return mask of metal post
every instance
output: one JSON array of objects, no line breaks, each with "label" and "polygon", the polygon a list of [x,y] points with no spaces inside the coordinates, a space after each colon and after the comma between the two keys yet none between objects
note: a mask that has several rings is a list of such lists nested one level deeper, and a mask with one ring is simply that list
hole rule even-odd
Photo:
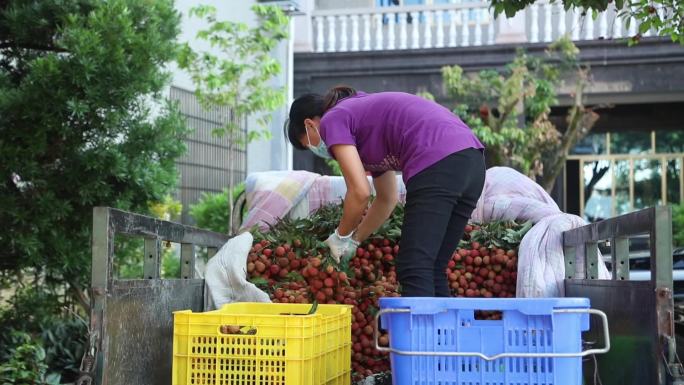
[{"label": "metal post", "polygon": [[672,212],[669,206],[658,206],[654,211],[653,227],[651,237],[651,251],[652,259],[651,269],[652,279],[655,283],[656,289],[656,308],[657,322],[660,340],[660,351],[666,358],[662,364],[666,366],[668,373],[679,373],[681,381],[682,369],[681,364],[675,359],[676,353],[676,346],[673,342],[675,338],[673,308],[673,275],[672,270],[673,266],[672,249]]},{"label": "metal post", "polygon": [[666,206],[660,206],[655,208],[654,213],[654,219],[651,237],[651,255],[655,257],[651,266],[651,273],[655,280],[656,286],[660,288],[666,288],[672,290],[673,281],[672,272],[673,265],[672,254],[673,250],[672,241],[672,213],[670,208]]},{"label": "metal post", "polygon": [[570,246],[564,246],[565,271],[565,275],[566,279],[571,279],[575,278],[575,271],[576,273],[575,264],[577,255],[577,251],[576,247]]},{"label": "metal post", "polygon": [[[91,345],[85,357],[94,360],[94,367],[89,368],[95,372],[91,373],[96,383],[100,383],[106,364],[103,355],[107,342],[102,341],[108,287],[112,277],[111,267],[112,263],[114,233],[110,229],[111,219],[109,209],[104,207],[97,207],[93,209],[92,248],[91,289],[92,294],[91,303],[90,335]],[[92,357],[88,353],[93,352]]]},{"label": "metal post", "polygon": [[587,279],[598,279],[598,267],[599,261],[598,242],[587,242],[585,244],[586,252],[585,250],[586,260],[585,269],[586,273],[585,276]]},{"label": "metal post", "polygon": [[625,280],[629,279],[629,238],[623,237],[615,237],[611,239],[612,251],[613,280]]},{"label": "metal post", "polygon": [[158,279],[161,275],[161,247],[159,238],[145,238],[144,243],[143,277],[145,279]]},{"label": "metal post", "polygon": [[181,246],[181,279],[190,279],[194,278],[195,266],[195,249],[194,244],[183,243]]}]

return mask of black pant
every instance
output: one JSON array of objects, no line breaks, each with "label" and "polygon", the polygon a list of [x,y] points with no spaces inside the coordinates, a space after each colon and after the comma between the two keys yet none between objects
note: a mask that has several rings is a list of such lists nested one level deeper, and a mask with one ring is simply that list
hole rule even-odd
[{"label": "black pant", "polygon": [[485,177],[485,166],[483,153],[479,150],[471,148],[450,155],[412,177],[407,184],[407,193],[400,248],[396,268],[402,296],[407,297],[449,297],[450,292],[445,272],[447,265],[463,234],[466,225],[483,189]]}]

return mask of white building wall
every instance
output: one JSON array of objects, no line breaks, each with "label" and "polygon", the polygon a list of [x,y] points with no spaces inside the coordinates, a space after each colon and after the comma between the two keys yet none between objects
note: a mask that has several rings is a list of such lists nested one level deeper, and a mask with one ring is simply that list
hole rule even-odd
[{"label": "white building wall", "polygon": [[313,32],[311,14],[315,7],[314,0],[300,0],[299,4],[302,15],[295,16],[293,19],[294,27],[294,52],[311,52],[314,50],[313,39]]}]

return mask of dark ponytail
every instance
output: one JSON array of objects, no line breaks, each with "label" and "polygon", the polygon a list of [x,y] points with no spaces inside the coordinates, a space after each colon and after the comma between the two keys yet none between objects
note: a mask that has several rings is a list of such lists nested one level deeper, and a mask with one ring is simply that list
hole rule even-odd
[{"label": "dark ponytail", "polygon": [[329,90],[324,97],[318,94],[311,93],[303,95],[294,100],[290,108],[289,117],[284,126],[284,134],[295,148],[302,150],[307,149],[301,144],[300,139],[307,132],[304,123],[304,119],[312,119],[316,117],[322,117],[325,112],[336,105],[340,100],[357,94],[356,90],[347,86],[338,86]]},{"label": "dark ponytail", "polygon": [[345,85],[342,85],[331,88],[326,94],[324,98],[325,103],[324,106],[324,112],[330,109],[343,99],[352,96],[356,95],[357,91],[353,88]]}]

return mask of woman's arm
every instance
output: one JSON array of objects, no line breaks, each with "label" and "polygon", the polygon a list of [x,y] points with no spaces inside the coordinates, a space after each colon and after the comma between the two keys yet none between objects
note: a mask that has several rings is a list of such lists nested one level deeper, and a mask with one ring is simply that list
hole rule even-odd
[{"label": "woman's arm", "polygon": [[356,147],[352,145],[336,145],[330,148],[339,164],[346,183],[347,190],[344,201],[343,214],[338,227],[338,233],[342,236],[348,235],[357,228],[363,216],[364,211],[368,206],[370,195],[370,187],[361,161]]},{"label": "woman's arm", "polygon": [[356,241],[361,242],[367,238],[381,226],[388,218],[396,206],[398,199],[396,180],[396,174],[392,171],[388,171],[378,177],[374,178],[373,182],[376,193],[376,197],[365,216],[359,225],[353,237]]}]

